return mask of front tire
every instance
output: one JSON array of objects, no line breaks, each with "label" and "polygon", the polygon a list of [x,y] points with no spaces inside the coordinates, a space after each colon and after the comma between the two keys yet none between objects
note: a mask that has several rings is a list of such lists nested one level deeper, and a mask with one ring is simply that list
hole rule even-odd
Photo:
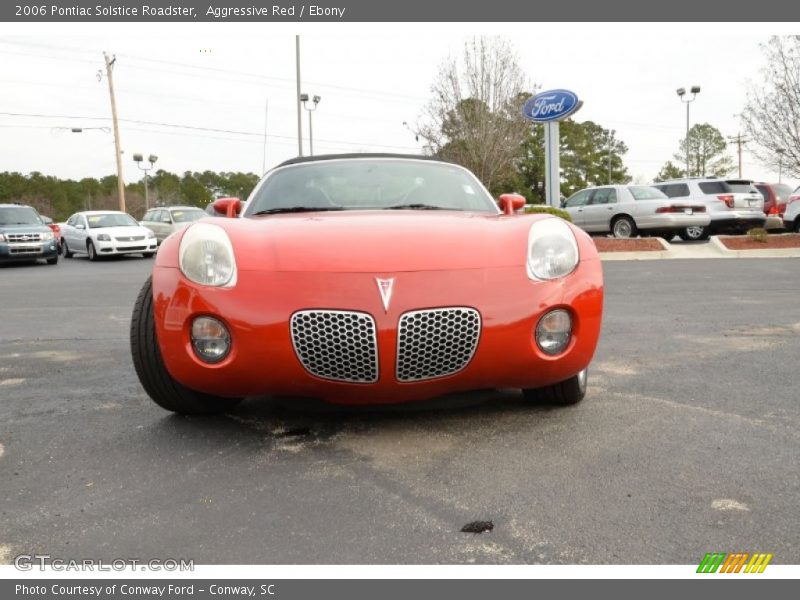
[{"label": "front tire", "polygon": [[58,263],[58,255],[54,256],[54,257],[46,259],[47,266],[48,265],[54,265]]},{"label": "front tire", "polygon": [[62,240],[62,253],[65,259],[66,258],[72,258],[74,254],[74,253],[69,250],[66,240]]},{"label": "front tire", "polygon": [[559,405],[564,406],[577,404],[585,397],[588,379],[588,369],[585,369],[574,376],[564,381],[543,388],[523,389],[522,391],[526,400],[535,402],[541,404]]},{"label": "front tire", "polygon": [[234,408],[241,399],[237,398],[232,399],[213,396],[192,390],[175,381],[166,370],[156,337],[153,309],[152,278],[148,278],[138,296],[133,310],[130,333],[131,353],[136,373],[144,389],[154,402],[166,410],[188,415],[205,414],[218,414]]},{"label": "front tire", "polygon": [[800,217],[798,217],[795,221],[794,223],[793,230],[796,233],[800,233]]},{"label": "front tire", "polygon": [[698,241],[708,239],[709,235],[707,228],[702,226],[692,226],[686,228],[680,232],[679,236],[685,241]]},{"label": "front tire", "polygon": [[89,261],[96,261],[98,257],[93,243],[90,239],[87,242],[87,253]]},{"label": "front tire", "polygon": [[615,238],[622,238],[622,239],[635,237],[637,234],[637,228],[633,220],[626,216],[621,216],[614,220],[612,224],[612,233]]}]

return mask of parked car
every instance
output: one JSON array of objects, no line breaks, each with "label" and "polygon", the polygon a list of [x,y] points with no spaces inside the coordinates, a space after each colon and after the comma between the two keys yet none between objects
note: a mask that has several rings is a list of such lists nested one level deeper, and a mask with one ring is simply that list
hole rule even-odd
[{"label": "parked car", "polygon": [[60,255],[61,252],[61,232],[60,224],[54,222],[54,220],[48,216],[40,215],[43,223],[49,227],[53,233],[56,241],[57,250]]},{"label": "parked car", "polygon": [[128,254],[141,254],[145,257],[151,257],[157,251],[157,243],[155,235],[152,231],[142,226],[130,215],[119,211],[86,211],[73,214],[62,229],[62,251],[65,258],[70,258],[77,253],[85,253],[92,262],[102,256]]},{"label": "parked car", "polygon": [[55,234],[44,222],[42,218],[33,207],[20,204],[0,204],[0,262],[25,261],[35,261],[43,258],[50,266],[58,263],[58,253],[56,245]]},{"label": "parked car", "polygon": [[774,214],[783,215],[790,196],[792,195],[792,188],[786,184],[780,183],[768,183],[758,182],[754,184],[764,198],[764,214],[769,215]]},{"label": "parked car", "polygon": [[800,233],[800,187],[798,187],[790,197],[782,218],[785,228],[796,233]]},{"label": "parked car", "polygon": [[632,185],[613,185],[588,188],[577,192],[563,203],[563,207],[571,215],[574,224],[588,232],[610,232],[616,237],[624,238],[635,237],[639,232],[660,235],[669,240],[681,231],[690,226],[708,226],[710,220],[703,202],[683,202],[671,200],[655,187]]},{"label": "parked car", "polygon": [[763,212],[763,198],[759,193],[757,198],[749,192],[735,192],[725,180],[714,178],[684,178],[655,183],[653,185],[673,200],[703,202],[711,220],[708,226],[690,226],[680,233],[681,238],[685,240],[705,239],[711,234],[744,232],[754,227],[763,227],[766,217]]},{"label": "parked car", "polygon": [[148,210],[140,222],[141,225],[153,231],[159,244],[169,235],[185,227],[190,223],[208,216],[204,210],[196,207],[186,206],[171,206],[167,207],[159,207]]},{"label": "parked car", "polygon": [[[586,390],[588,368],[599,338],[603,295],[602,269],[595,246],[587,234],[560,217],[546,214],[514,214],[526,201],[516,193],[500,196],[501,212],[479,180],[463,167],[427,157],[364,154],[308,157],[290,160],[268,172],[253,191],[243,217],[200,220],[163,241],[151,277],[142,288],[132,314],[131,351],[136,372],[147,394],[163,408],[182,413],[211,413],[229,410],[241,397],[266,394],[313,397],[344,404],[378,404],[420,400],[452,392],[492,388],[521,388],[529,400],[565,404],[581,401]],[[216,200],[216,212],[236,217],[243,203],[234,198]]]}]

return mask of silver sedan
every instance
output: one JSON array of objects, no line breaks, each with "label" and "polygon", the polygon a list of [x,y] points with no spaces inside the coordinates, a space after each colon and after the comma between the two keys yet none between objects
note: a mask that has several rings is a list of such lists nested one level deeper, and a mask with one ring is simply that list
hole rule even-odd
[{"label": "silver sedan", "polygon": [[575,193],[563,203],[562,207],[570,214],[574,224],[591,233],[611,232],[616,238],[636,237],[640,232],[660,236],[670,239],[681,230],[694,226],[708,227],[710,218],[703,203],[697,202],[673,201],[654,187],[633,185],[612,185],[588,188]]}]

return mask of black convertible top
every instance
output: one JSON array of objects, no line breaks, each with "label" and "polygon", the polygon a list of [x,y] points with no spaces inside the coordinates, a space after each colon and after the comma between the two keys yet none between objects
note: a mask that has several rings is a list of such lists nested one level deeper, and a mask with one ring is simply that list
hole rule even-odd
[{"label": "black convertible top", "polygon": [[296,157],[285,161],[273,168],[278,168],[290,165],[329,160],[369,158],[392,158],[422,160],[447,163],[451,163],[451,161],[445,160],[434,156],[392,153],[345,153],[343,154],[330,154]]}]

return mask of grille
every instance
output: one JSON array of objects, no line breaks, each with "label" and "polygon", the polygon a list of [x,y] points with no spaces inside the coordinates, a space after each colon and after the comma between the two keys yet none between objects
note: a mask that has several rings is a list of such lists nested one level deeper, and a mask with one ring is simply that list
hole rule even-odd
[{"label": "grille", "polygon": [[400,319],[398,329],[397,377],[398,381],[416,381],[440,377],[455,373],[465,368],[474,354],[480,337],[481,321],[479,313],[475,309],[460,307],[454,307],[410,312],[403,314]]},{"label": "grille", "polygon": [[115,240],[123,242],[140,241],[146,238],[143,237],[145,236],[130,236],[126,237],[116,237]]},{"label": "grille", "polygon": [[9,253],[13,255],[24,254],[26,255],[31,254],[41,254],[43,251],[41,247],[21,246],[17,247],[9,246]]},{"label": "grille", "polygon": [[22,234],[18,233],[9,233],[5,234],[8,243],[22,243],[37,242],[41,241],[42,236],[41,233],[26,233]]},{"label": "grille", "polygon": [[292,316],[290,324],[292,340],[296,354],[304,368],[311,374],[324,379],[361,383],[369,383],[376,382],[378,378],[378,357],[375,322],[370,315],[362,312],[306,310],[297,312]]}]

